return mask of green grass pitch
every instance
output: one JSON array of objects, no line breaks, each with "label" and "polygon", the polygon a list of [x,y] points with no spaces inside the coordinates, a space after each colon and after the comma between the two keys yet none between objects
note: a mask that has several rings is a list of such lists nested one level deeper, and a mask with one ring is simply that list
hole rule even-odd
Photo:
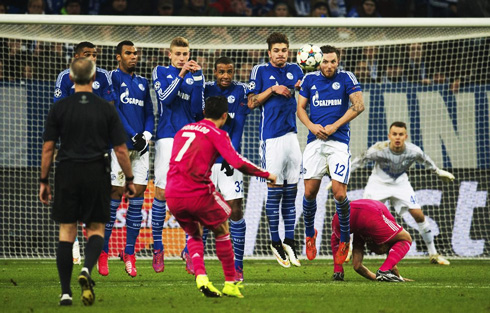
[{"label": "green grass pitch", "polygon": [[[1,297],[0,312],[184,312],[324,312],[363,313],[376,312],[380,313],[401,312],[414,313],[425,312],[438,313],[461,312],[465,313],[490,312],[490,260],[453,260],[450,266],[430,265],[427,259],[403,260],[399,265],[401,275],[416,281],[403,283],[381,283],[369,281],[356,274],[350,265],[346,266],[346,282],[331,282],[333,264],[331,260],[322,259],[312,261],[302,260],[302,267],[285,269],[279,266],[275,260],[245,260],[245,278],[244,299],[228,298],[205,298],[197,290],[193,277],[185,272],[184,263],[179,260],[167,260],[164,273],[154,274],[150,260],[137,260],[138,276],[131,279],[124,271],[122,261],[113,260],[109,261],[110,275],[102,278],[94,268],[93,275],[96,298],[93,307],[84,307],[80,300],[80,289],[76,281],[81,266],[75,265],[72,281],[73,307],[58,307],[60,289],[54,260],[0,260],[0,285]],[[222,288],[223,276],[220,264],[217,260],[208,260],[206,264],[210,279],[217,288]],[[373,271],[381,265],[382,259],[369,259],[365,264]]]}]

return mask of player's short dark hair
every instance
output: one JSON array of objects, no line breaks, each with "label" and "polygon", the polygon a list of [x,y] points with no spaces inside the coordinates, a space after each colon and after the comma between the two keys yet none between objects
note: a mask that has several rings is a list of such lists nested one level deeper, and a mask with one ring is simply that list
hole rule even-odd
[{"label": "player's short dark hair", "polygon": [[214,96],[206,99],[205,104],[204,114],[205,118],[215,119],[216,120],[220,118],[223,114],[224,113],[228,112],[228,105],[227,98],[223,96]]},{"label": "player's short dark hair", "polygon": [[73,60],[70,66],[70,76],[75,84],[83,85],[87,85],[91,83],[95,73],[96,69],[95,63],[88,58],[81,57],[83,58],[77,58]]},{"label": "player's short dark hair", "polygon": [[285,43],[289,49],[289,41],[287,35],[277,32],[273,32],[275,33],[270,34],[268,38],[267,37],[268,50],[270,51],[272,47],[273,44],[281,43]]},{"label": "player's short dark hair", "polygon": [[75,54],[80,54],[84,48],[88,48],[92,49],[96,47],[93,43],[86,41],[82,42],[80,42],[75,48],[74,50]]},{"label": "player's short dark hair", "polygon": [[341,55],[340,49],[337,48],[333,46],[329,45],[324,45],[320,47],[320,48],[323,54],[334,53],[337,55],[337,59],[339,60]]},{"label": "player's short dark hair", "polygon": [[182,37],[178,36],[180,37],[176,37],[171,41],[170,48],[171,50],[173,46],[181,47],[189,47],[189,42],[186,38]]},{"label": "player's short dark hair", "polygon": [[132,41],[127,40],[120,42],[116,47],[116,53],[115,51],[116,55],[117,55],[122,53],[122,47],[125,46],[134,46],[134,43]]},{"label": "player's short dark hair", "polygon": [[214,69],[217,69],[217,65],[219,64],[223,64],[227,65],[229,64],[234,65],[234,61],[230,58],[225,56],[223,57],[221,57],[216,60],[214,65]]},{"label": "player's short dark hair", "polygon": [[405,122],[400,121],[396,121],[392,123],[389,128],[391,130],[392,127],[396,127],[403,128],[407,129],[407,126]]}]

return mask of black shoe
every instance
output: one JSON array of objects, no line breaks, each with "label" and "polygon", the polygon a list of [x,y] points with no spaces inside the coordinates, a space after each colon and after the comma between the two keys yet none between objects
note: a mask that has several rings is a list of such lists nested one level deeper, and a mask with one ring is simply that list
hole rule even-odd
[{"label": "black shoe", "polygon": [[286,238],[285,240],[284,238],[283,245],[284,251],[287,253],[290,263],[294,265],[295,266],[299,267],[302,265],[301,264],[297,256],[295,249],[295,241],[291,239]]},{"label": "black shoe", "polygon": [[68,294],[63,294],[60,299],[59,304],[61,306],[71,306],[72,304],[72,296]]},{"label": "black shoe", "polygon": [[272,241],[271,248],[275,257],[280,265],[284,267],[289,268],[290,266],[289,258],[288,257],[281,242],[276,242]]},{"label": "black shoe", "polygon": [[78,277],[78,281],[80,285],[82,290],[81,299],[84,305],[87,306],[94,304],[95,296],[93,289],[94,284],[95,285],[94,281],[91,279],[90,274],[86,271],[82,271]]},{"label": "black shoe", "polygon": [[378,269],[376,273],[376,279],[377,281],[392,282],[404,282],[404,280],[398,276],[394,274],[391,270],[385,271],[381,271]]},{"label": "black shoe", "polygon": [[332,277],[333,280],[336,281],[344,281],[344,273],[340,272],[335,272]]}]

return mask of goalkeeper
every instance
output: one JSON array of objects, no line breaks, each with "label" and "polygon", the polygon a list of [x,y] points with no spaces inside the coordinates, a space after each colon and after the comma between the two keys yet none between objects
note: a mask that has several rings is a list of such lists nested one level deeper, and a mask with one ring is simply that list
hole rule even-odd
[{"label": "goalkeeper", "polygon": [[372,173],[365,188],[363,198],[378,200],[383,202],[389,201],[394,208],[398,215],[402,215],[408,211],[418,224],[419,232],[426,244],[429,254],[431,264],[449,265],[450,262],[438,254],[434,244],[434,236],[431,230],[431,226],[425,217],[420,206],[417,201],[415,193],[408,179],[406,172],[414,162],[422,163],[426,168],[430,169],[444,181],[449,182],[454,181],[454,176],[449,172],[439,169],[429,156],[424,153],[421,148],[411,143],[405,142],[408,137],[406,123],[398,121],[390,125],[388,136],[388,141],[377,142],[359,157],[355,158],[352,163],[351,172],[362,166],[368,161],[374,161],[375,163]]},{"label": "goalkeeper", "polygon": [[[135,197],[130,199],[126,219],[127,232],[125,249],[119,253],[124,262],[126,271],[132,278],[138,274],[135,265],[135,244],[140,231],[142,218],[141,210],[144,200],[144,193],[148,184],[149,164],[148,144],[152,136],[154,124],[153,104],[150,95],[150,87],[147,79],[135,73],[138,60],[138,50],[131,41],[122,41],[116,47],[116,58],[119,64],[118,68],[110,73],[110,77],[113,83],[115,98],[115,106],[123,125],[128,138],[126,142],[130,155],[131,164],[134,174],[134,182],[136,190]],[[109,241],[116,217],[117,210],[121,202],[124,189],[125,177],[116,157],[114,149],[111,153],[111,221],[105,225],[105,238],[104,247],[98,261],[98,273],[106,277],[109,273],[108,262]],[[160,267],[156,269],[154,264],[155,271],[159,272],[163,271],[163,251],[161,257]]]}]

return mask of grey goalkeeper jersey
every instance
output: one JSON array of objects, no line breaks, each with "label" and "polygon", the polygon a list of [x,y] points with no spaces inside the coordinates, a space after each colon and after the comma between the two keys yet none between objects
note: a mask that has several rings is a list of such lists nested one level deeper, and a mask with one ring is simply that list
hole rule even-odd
[{"label": "grey goalkeeper jersey", "polygon": [[393,152],[389,147],[389,141],[384,141],[382,142],[378,142],[373,145],[359,157],[354,158],[351,165],[351,171],[353,171],[360,167],[364,166],[366,162],[374,160],[375,164],[370,178],[382,183],[396,183],[408,180],[406,172],[414,162],[422,163],[427,169],[438,170],[438,168],[431,158],[426,154],[417,146],[411,143],[405,142],[405,150],[400,153]]}]

